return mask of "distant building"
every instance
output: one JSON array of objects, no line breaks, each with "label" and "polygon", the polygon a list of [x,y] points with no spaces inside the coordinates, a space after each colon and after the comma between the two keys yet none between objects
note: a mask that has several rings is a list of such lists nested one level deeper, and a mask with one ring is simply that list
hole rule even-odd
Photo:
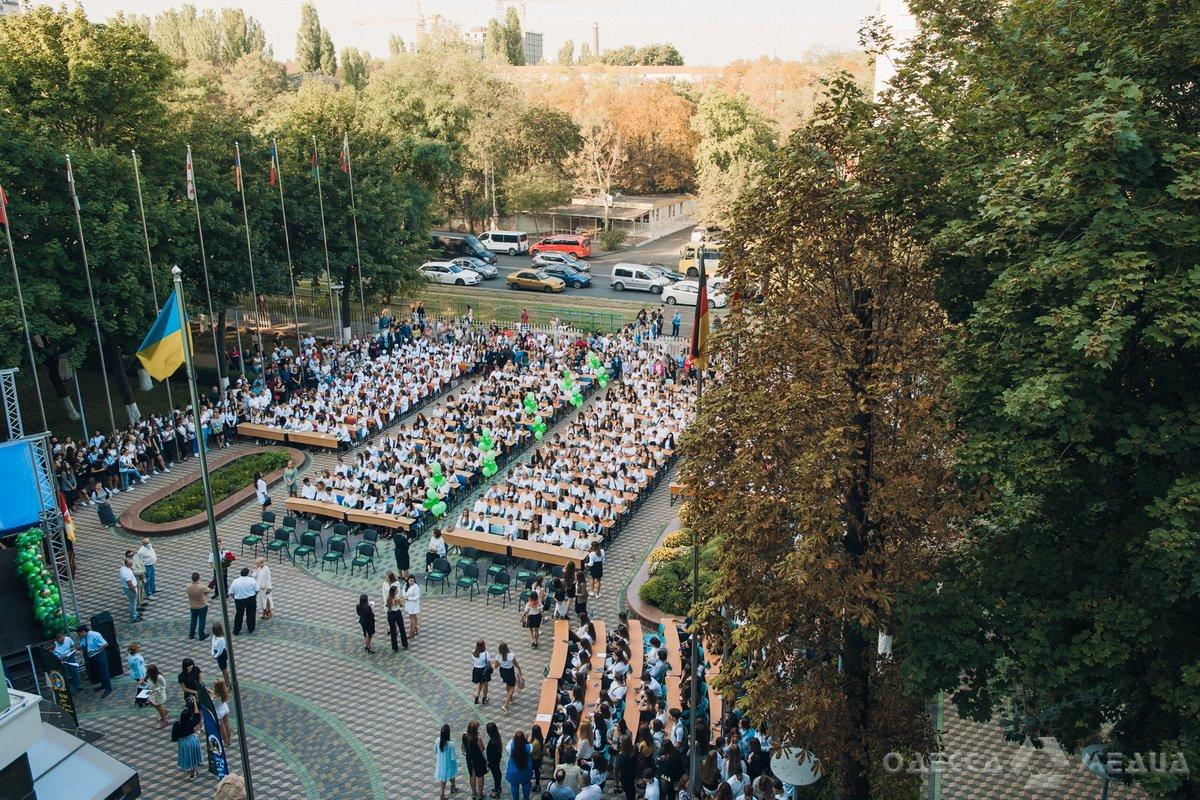
[{"label": "distant building", "polygon": [[586,82],[594,80],[612,80],[619,86],[624,86],[653,81],[679,81],[687,83],[699,83],[711,78],[719,78],[727,68],[719,66],[613,66],[598,64],[565,66],[548,64],[510,68],[509,76],[515,80],[536,83],[560,81],[564,82],[579,79]]},{"label": "distant building", "polygon": [[[629,241],[639,243],[652,240],[695,225],[695,200],[691,194],[674,194],[638,196],[617,194],[612,199],[607,215],[610,226],[627,231]],[[569,232],[591,235],[603,228],[606,214],[602,197],[573,197],[570,204],[553,208],[537,214],[521,213],[513,215],[502,223],[506,227],[531,233]]]},{"label": "distant building", "polygon": [[880,0],[876,14],[890,27],[893,40],[893,46],[887,51],[876,58],[873,91],[875,99],[887,87],[896,74],[899,63],[906,53],[908,43],[917,35],[919,27],[916,19],[911,13],[905,0]]},{"label": "distant building", "polygon": [[0,0],[0,17],[21,13],[24,10],[19,0]]},{"label": "distant building", "polygon": [[469,29],[464,33],[464,37],[471,50],[477,54],[481,60],[484,56],[485,52],[486,32],[486,28],[481,26],[477,26]]},{"label": "distant building", "polygon": [[534,66],[543,63],[543,34],[530,31],[524,31],[524,61],[526,65]]}]

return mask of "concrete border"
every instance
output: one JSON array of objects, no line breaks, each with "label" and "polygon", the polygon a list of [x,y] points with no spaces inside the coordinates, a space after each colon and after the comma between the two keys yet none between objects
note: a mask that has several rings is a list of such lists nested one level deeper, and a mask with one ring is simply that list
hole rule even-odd
[{"label": "concrete border", "polygon": [[655,549],[661,546],[667,535],[684,527],[677,512],[672,520],[667,524],[641,561],[638,569],[626,587],[625,604],[626,608],[644,624],[654,626],[660,625],[663,618],[669,616],[676,617],[679,615],[672,615],[664,614],[658,607],[641,600],[639,594],[640,587],[649,579],[649,554]]},{"label": "concrete border", "polygon": [[[207,522],[206,514],[202,512],[187,518],[165,523],[152,523],[141,518],[141,513],[152,504],[200,479],[198,470],[194,474],[158,488],[149,495],[134,502],[122,514],[118,523],[128,533],[138,536],[161,536],[183,533],[203,527]],[[210,472],[227,465],[238,459],[279,449],[287,450],[299,471],[307,467],[308,457],[303,451],[283,445],[273,446],[258,446],[245,451],[210,456],[209,465]],[[255,487],[247,486],[214,505],[216,519],[226,516],[255,495]],[[283,468],[263,476],[269,486],[279,483],[283,476]]]}]

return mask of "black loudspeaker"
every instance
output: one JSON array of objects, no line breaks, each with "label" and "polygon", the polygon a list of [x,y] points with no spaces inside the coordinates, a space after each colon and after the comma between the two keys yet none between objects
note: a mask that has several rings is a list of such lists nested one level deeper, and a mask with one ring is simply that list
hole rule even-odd
[{"label": "black loudspeaker", "polygon": [[99,633],[108,643],[106,654],[111,678],[124,674],[124,662],[112,616],[109,612],[101,612],[90,617],[90,628]]}]

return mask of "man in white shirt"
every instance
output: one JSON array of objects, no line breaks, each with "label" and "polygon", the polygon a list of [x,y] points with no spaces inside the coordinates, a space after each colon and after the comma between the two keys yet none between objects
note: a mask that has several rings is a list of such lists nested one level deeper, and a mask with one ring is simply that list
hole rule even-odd
[{"label": "man in white shirt", "polygon": [[145,595],[149,598],[154,596],[156,592],[155,575],[157,556],[149,538],[143,538],[141,546],[136,552],[136,556],[140,557],[145,567]]},{"label": "man in white shirt", "polygon": [[125,558],[122,565],[119,569],[119,578],[122,591],[128,601],[130,618],[131,623],[140,621],[142,617],[138,610],[138,603],[137,582],[132,568],[133,563],[131,558]]},{"label": "man in white shirt", "polygon": [[602,800],[603,794],[601,787],[592,785],[589,774],[585,771],[581,771],[579,778],[581,787],[579,791],[575,796],[577,800]]},{"label": "man in white shirt", "polygon": [[249,634],[255,630],[257,612],[256,605],[256,599],[259,588],[257,581],[250,575],[250,568],[243,567],[240,572],[240,576],[232,581],[229,587],[229,594],[235,599],[236,613],[233,634],[239,636],[245,620]]}]

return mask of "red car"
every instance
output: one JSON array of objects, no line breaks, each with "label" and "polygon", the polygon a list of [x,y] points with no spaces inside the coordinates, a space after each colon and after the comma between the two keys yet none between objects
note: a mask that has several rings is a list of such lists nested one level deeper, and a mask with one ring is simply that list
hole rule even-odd
[{"label": "red car", "polygon": [[592,253],[591,241],[586,236],[576,235],[557,235],[541,239],[528,250],[531,256],[536,256],[544,252],[554,252],[567,253],[579,259],[590,257]]}]

